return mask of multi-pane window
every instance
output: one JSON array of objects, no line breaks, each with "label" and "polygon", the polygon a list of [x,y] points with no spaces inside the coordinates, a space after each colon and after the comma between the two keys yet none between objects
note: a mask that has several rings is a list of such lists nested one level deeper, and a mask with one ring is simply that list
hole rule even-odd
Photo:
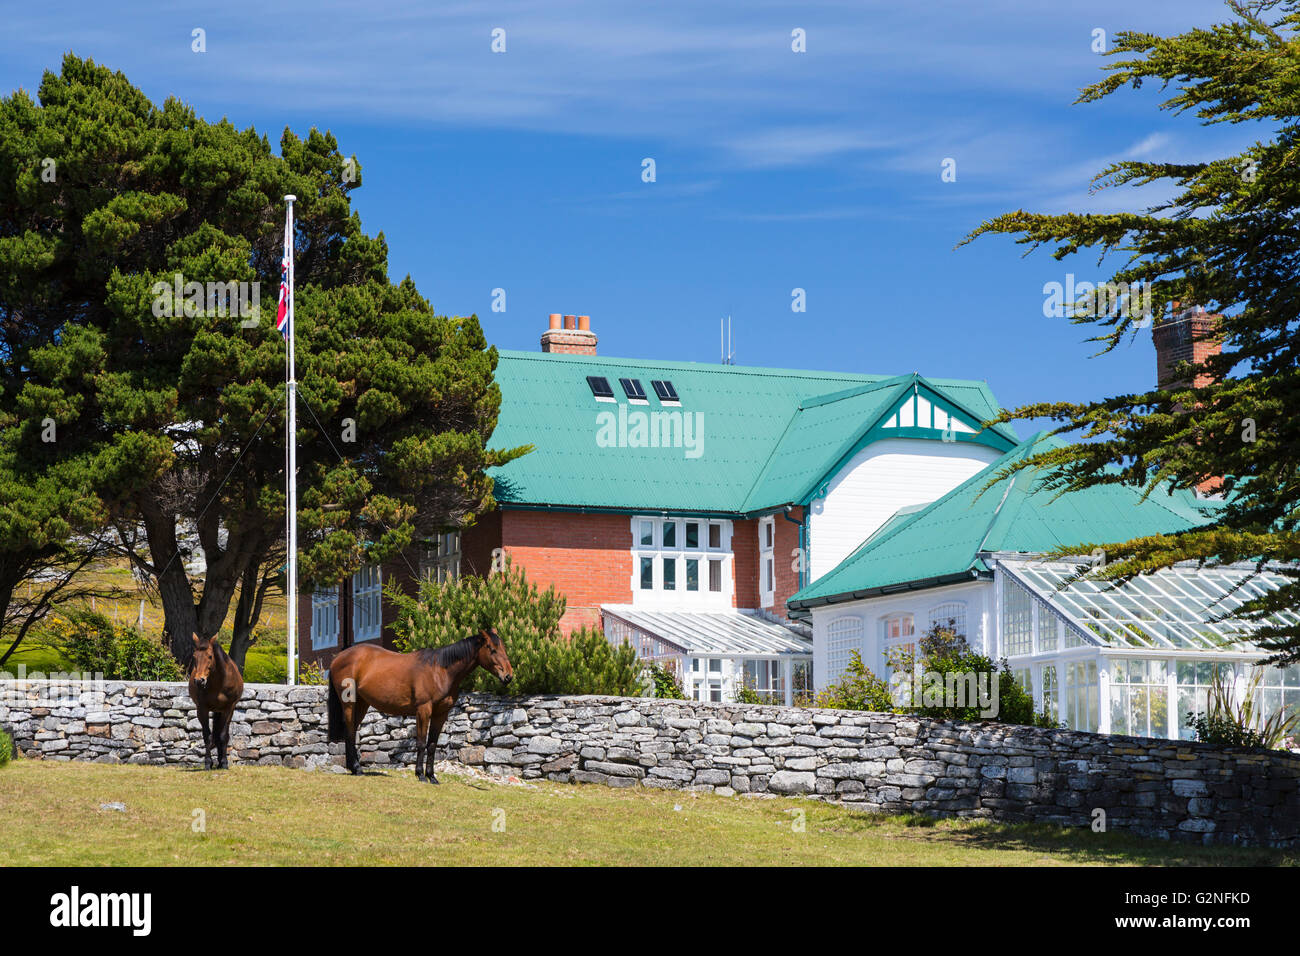
[{"label": "multi-pane window", "polygon": [[1096,732],[1099,728],[1099,691],[1096,660],[1067,662],[1064,666],[1065,676],[1063,703],[1063,722],[1070,729]]},{"label": "multi-pane window", "polygon": [[1041,713],[1045,711],[1051,720],[1059,722],[1059,703],[1060,689],[1058,681],[1058,672],[1056,664],[1046,664],[1041,667],[1040,675],[1041,679],[1041,696],[1037,710]]},{"label": "multi-pane window", "polygon": [[966,630],[966,602],[947,602],[931,608],[928,614],[927,632],[937,624],[947,627],[951,626],[956,634],[963,637],[968,637]]},{"label": "multi-pane window", "polygon": [[669,593],[682,596],[723,595],[726,577],[725,564],[729,556],[730,534],[724,530],[725,522],[689,519],[638,518],[633,521],[635,584],[637,591]]},{"label": "multi-pane window", "polygon": [[351,582],[353,605],[353,642],[372,640],[380,637],[382,626],[381,604],[382,586],[380,569],[378,565],[366,565],[353,575]]},{"label": "multi-pane window", "polygon": [[313,650],[336,647],[339,636],[339,593],[337,585],[315,591],[312,595],[311,644]]},{"label": "multi-pane window", "polygon": [[722,589],[723,560],[716,558],[710,558],[708,563],[709,569],[709,591],[715,593],[720,593]]},{"label": "multi-pane window", "polygon": [[913,615],[908,612],[886,616],[881,622],[883,640],[880,648],[882,664],[886,672],[901,664],[911,667],[907,661],[915,657],[915,631]]},{"label": "multi-pane window", "polygon": [[[1174,665],[1177,690],[1177,728],[1180,739],[1194,739],[1195,733],[1189,718],[1207,713],[1211,691],[1216,680],[1232,692],[1234,701],[1239,697],[1239,690],[1250,691],[1256,677],[1260,676],[1253,703],[1262,719],[1267,719],[1279,710],[1285,710],[1290,714],[1300,713],[1300,667],[1280,668],[1269,666],[1259,667],[1252,667],[1242,675],[1244,664],[1203,660],[1178,660]],[[1239,688],[1236,680],[1238,676],[1244,677]]]},{"label": "multi-pane window", "polygon": [[784,669],[781,660],[764,660],[746,659],[743,663],[744,686],[755,691],[763,703],[784,703],[785,695]]},{"label": "multi-pane window", "polygon": [[1008,657],[1032,653],[1033,631],[1033,600],[1029,592],[1004,573],[1001,577],[1003,584],[1002,620],[1001,634],[1003,655]]},{"label": "multi-pane window", "polygon": [[1113,662],[1110,692],[1111,714],[1110,733],[1149,737],[1167,738],[1169,726],[1169,702],[1168,661],[1163,659],[1145,660],[1130,660],[1120,659]]},{"label": "multi-pane window", "polygon": [[796,705],[800,705],[804,702],[810,701],[814,692],[813,671],[813,662],[809,660],[794,660],[791,667],[792,675],[791,679],[792,691]]},{"label": "multi-pane window", "polygon": [[461,561],[461,543],[459,531],[452,531],[434,536],[424,543],[421,550],[419,573],[421,577],[426,577],[441,583],[458,579]]},{"label": "multi-pane window", "polygon": [[837,682],[848,664],[852,651],[861,651],[864,628],[861,618],[854,616],[844,616],[831,621],[827,629],[827,679],[832,683]]}]

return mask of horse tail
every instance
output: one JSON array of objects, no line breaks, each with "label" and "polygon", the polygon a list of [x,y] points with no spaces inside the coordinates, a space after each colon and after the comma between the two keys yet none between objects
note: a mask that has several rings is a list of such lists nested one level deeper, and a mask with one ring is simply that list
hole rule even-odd
[{"label": "horse tail", "polygon": [[344,719],[340,697],[332,676],[328,683],[328,741],[333,742],[340,742],[345,740]]}]

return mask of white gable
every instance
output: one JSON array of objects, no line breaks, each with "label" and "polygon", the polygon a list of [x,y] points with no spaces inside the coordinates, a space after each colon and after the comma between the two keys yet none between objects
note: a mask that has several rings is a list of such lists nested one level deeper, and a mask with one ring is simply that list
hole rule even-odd
[{"label": "white gable", "polygon": [[[827,485],[823,496],[812,499],[809,521],[809,582],[830,571],[900,508],[927,503],[940,497],[999,457],[1001,453],[984,445],[966,442],[947,442],[915,438],[887,438],[870,444],[848,461]],[[915,404],[905,403],[900,412],[910,406],[915,413]]]}]

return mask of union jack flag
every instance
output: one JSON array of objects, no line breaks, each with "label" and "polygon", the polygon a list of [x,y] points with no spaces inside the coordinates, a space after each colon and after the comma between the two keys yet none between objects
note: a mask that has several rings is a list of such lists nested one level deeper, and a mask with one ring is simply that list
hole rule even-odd
[{"label": "union jack flag", "polygon": [[291,333],[289,326],[289,306],[291,277],[292,231],[288,212],[286,212],[284,254],[281,264],[281,280],[277,310],[276,327],[287,340]]}]

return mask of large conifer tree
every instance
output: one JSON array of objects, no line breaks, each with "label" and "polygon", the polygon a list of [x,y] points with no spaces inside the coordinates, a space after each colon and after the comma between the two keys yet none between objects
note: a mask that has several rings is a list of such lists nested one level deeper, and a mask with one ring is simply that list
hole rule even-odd
[{"label": "large conifer tree", "polygon": [[[501,399],[493,378],[496,359],[476,319],[438,317],[409,280],[389,282],[385,239],[364,234],[348,194],[362,182],[355,159],[342,156],[333,136],[312,130],[304,140],[285,130],[277,157],[263,134],[203,119],[176,98],[156,107],[121,74],[68,54],[58,74],[46,73],[35,100],[20,90],[0,104],[0,424],[17,463],[14,478],[67,474],[90,522],[98,514],[119,533],[124,550],[159,589],[173,653],[187,660],[191,633],[216,634],[242,586],[234,648],[241,659],[261,593],[277,576],[285,529],[285,343],[273,325],[281,259],[285,193],[298,196],[296,250],[300,526],[303,582],[336,580],[368,561],[385,560],[428,532],[468,523],[492,503],[492,484],[483,470],[514,455],[487,449]],[[191,528],[207,559],[201,582],[192,579],[183,555],[184,530]],[[252,283],[259,283],[260,316],[252,315]],[[231,304],[246,282],[243,311]],[[58,437],[43,441],[50,420]]]},{"label": "large conifer tree", "polygon": [[[1194,117],[1203,124],[1243,124],[1262,137],[1242,153],[1198,163],[1122,161],[1098,173],[1100,186],[1159,183],[1172,187],[1173,199],[1152,209],[1107,215],[1010,213],[986,222],[967,239],[991,232],[1015,235],[1018,243],[1050,246],[1058,259],[1084,251],[1121,258],[1113,283],[1153,282],[1156,322],[1173,314],[1173,303],[1196,304],[1221,315],[1222,354],[1174,376],[1187,383],[1085,403],[1034,403],[1002,417],[1051,417],[1082,441],[1023,461],[1022,465],[1055,465],[1055,486],[1071,489],[1118,481],[1154,490],[1164,482],[1190,489],[1222,477],[1226,508],[1208,514],[1205,527],[1183,533],[1088,545],[1105,549],[1111,562],[1101,574],[1120,578],[1184,560],[1282,562],[1291,578],[1300,555],[1300,415],[1300,82],[1300,6],[1294,1],[1230,2],[1227,22],[1169,37],[1130,32],[1118,34],[1106,78],[1082,91],[1079,103],[1095,103],[1121,90],[1155,82],[1168,92],[1161,108]],[[1141,317],[1107,311],[1091,296],[1073,320],[1098,325],[1096,340],[1109,349],[1142,330]],[[1300,660],[1300,633],[1290,625],[1264,628],[1258,638],[1285,662]],[[1300,581],[1247,606],[1257,615],[1300,608]]]}]

